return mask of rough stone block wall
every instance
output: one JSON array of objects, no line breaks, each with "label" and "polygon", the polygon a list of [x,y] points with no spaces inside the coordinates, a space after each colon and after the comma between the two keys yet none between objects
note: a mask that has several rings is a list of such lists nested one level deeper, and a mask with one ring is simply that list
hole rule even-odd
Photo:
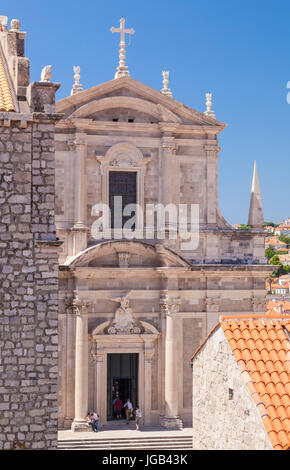
[{"label": "rough stone block wall", "polygon": [[198,450],[271,450],[272,446],[256,407],[242,378],[240,371],[221,328],[219,328],[209,338],[206,343],[193,360],[193,449]]},{"label": "rough stone block wall", "polygon": [[57,444],[57,362],[58,266],[57,243],[55,238],[54,213],[54,125],[46,122],[37,122],[32,117],[27,121],[19,114],[19,120],[3,121],[0,116],[0,246],[1,252],[0,299],[0,449],[55,449]]}]

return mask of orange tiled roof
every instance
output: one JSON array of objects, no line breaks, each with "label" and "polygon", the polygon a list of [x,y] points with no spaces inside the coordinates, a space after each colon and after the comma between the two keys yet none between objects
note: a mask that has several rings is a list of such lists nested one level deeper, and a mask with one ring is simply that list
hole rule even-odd
[{"label": "orange tiled roof", "polygon": [[289,287],[289,283],[285,282],[281,284],[277,283],[272,283],[271,285],[272,289],[282,288],[286,289],[284,288],[288,289]]},{"label": "orange tiled roof", "polygon": [[265,239],[265,244],[270,245],[280,245],[287,246],[287,244],[279,240],[275,237],[269,237]]},{"label": "orange tiled roof", "polygon": [[15,108],[9,84],[5,69],[1,55],[0,56],[0,111],[9,112],[15,111]]},{"label": "orange tiled roof", "polygon": [[289,338],[290,328],[290,315],[272,314],[273,315],[231,316],[221,316],[220,324],[228,341],[249,391],[257,407],[274,449],[279,450],[290,449],[290,425],[289,421],[290,409],[290,368],[289,364],[290,356]]},{"label": "orange tiled roof", "polygon": [[[267,303],[267,316],[270,315],[279,313],[289,313],[290,311],[290,301],[280,300],[280,299],[276,301],[274,300],[269,300]],[[279,307],[282,308],[282,311],[280,312],[279,311]]]}]

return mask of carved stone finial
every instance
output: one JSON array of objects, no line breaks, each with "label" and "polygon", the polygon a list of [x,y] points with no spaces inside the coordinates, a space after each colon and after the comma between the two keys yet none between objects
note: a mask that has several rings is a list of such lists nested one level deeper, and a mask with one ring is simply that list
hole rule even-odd
[{"label": "carved stone finial", "polygon": [[162,71],[163,79],[163,87],[161,91],[161,93],[167,96],[168,96],[172,97],[172,93],[170,89],[168,88],[169,80],[169,76],[170,72],[168,71]]},{"label": "carved stone finial", "polygon": [[0,15],[0,31],[7,31],[8,17],[3,15]]},{"label": "carved stone finial", "polygon": [[79,83],[80,79],[80,66],[73,66],[74,75],[74,79],[75,81],[72,88],[71,93],[71,95],[73,95],[81,91],[83,91],[83,88],[81,84]]},{"label": "carved stone finial", "polygon": [[20,30],[20,20],[18,19],[12,19],[10,24],[11,30],[12,31],[16,32]]},{"label": "carved stone finial", "polygon": [[51,81],[52,71],[52,66],[50,65],[48,65],[44,67],[41,72],[41,82],[47,82]]},{"label": "carved stone finial", "polygon": [[215,118],[215,114],[213,110],[211,109],[212,105],[212,93],[206,93],[206,110],[204,114],[210,117],[211,117]]}]

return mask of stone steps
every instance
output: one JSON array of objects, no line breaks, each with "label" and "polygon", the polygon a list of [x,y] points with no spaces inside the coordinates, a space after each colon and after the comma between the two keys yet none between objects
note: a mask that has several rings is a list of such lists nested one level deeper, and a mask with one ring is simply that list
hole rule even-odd
[{"label": "stone steps", "polygon": [[176,436],[152,437],[153,436],[143,437],[116,438],[112,438],[108,439],[104,438],[88,439],[76,439],[58,440],[58,449],[61,450],[117,450],[148,450],[152,449],[159,450],[192,450],[192,436],[186,436],[180,437]]}]

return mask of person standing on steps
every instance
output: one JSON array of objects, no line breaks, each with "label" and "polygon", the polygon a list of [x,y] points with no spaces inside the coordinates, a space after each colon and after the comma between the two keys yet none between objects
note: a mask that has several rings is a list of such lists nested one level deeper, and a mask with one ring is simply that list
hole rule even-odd
[{"label": "person standing on steps", "polygon": [[93,418],[94,432],[98,432],[99,416],[97,412],[94,412],[92,415]]},{"label": "person standing on steps", "polygon": [[140,430],[140,424],[142,416],[142,414],[141,410],[138,405],[137,406],[134,413],[135,413],[136,423],[136,430]]},{"label": "person standing on steps", "polygon": [[133,410],[133,406],[130,400],[130,398],[128,398],[127,401],[124,406],[126,415],[126,424],[129,424],[132,414]]},{"label": "person standing on steps", "polygon": [[114,404],[114,412],[116,416],[116,419],[121,419],[121,411],[123,406],[123,402],[122,401],[118,396]]}]

